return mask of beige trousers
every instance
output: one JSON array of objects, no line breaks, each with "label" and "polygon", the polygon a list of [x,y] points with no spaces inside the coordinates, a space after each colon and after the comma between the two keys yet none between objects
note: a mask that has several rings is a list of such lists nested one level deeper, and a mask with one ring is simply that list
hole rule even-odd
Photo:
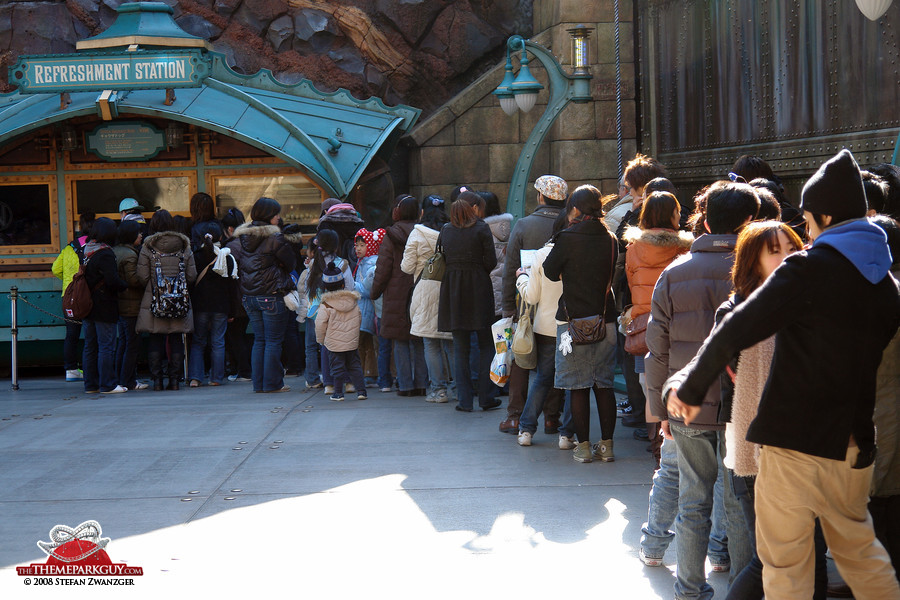
[{"label": "beige trousers", "polygon": [[755,503],[756,515],[757,552],[763,564],[763,584],[767,600],[793,600],[812,597],[814,585],[814,519],[819,517],[825,538],[840,573],[852,590],[857,600],[900,600],[900,589],[887,553],[875,537],[871,518],[867,510],[868,497],[873,468],[852,469],[858,453],[857,447],[849,448],[844,461],[831,460],[766,445],[761,451]]}]

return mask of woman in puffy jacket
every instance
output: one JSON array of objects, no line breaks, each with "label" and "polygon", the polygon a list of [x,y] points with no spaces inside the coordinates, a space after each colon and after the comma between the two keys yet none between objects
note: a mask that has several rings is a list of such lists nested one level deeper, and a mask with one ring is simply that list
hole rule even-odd
[{"label": "woman in puffy jacket", "polygon": [[254,340],[251,355],[251,368],[254,392],[283,392],[291,389],[282,382],[284,373],[281,360],[282,344],[286,329],[290,324],[290,316],[283,300],[285,294],[295,288],[290,273],[295,268],[296,258],[294,250],[284,237],[277,225],[281,209],[280,203],[273,199],[261,196],[254,204],[250,212],[251,222],[240,226],[234,232],[235,238],[228,246],[238,264],[243,307],[247,312],[254,334]]},{"label": "woman in puffy jacket", "polygon": [[424,346],[421,338],[410,334],[411,325],[407,309],[407,301],[414,282],[413,277],[402,270],[401,265],[406,244],[419,216],[419,203],[413,196],[401,195],[392,215],[395,222],[387,231],[386,237],[380,248],[374,276],[371,298],[377,300],[383,296],[382,318],[380,322],[380,336],[393,341],[394,359],[401,396],[425,396],[428,376],[424,355]]},{"label": "woman in puffy jacket", "polygon": [[[154,291],[159,289],[160,278],[167,279],[177,278],[183,267],[187,284],[193,284],[197,275],[189,238],[175,231],[175,222],[170,213],[164,209],[155,212],[150,222],[150,234],[144,242],[138,260],[137,277],[145,287],[135,331],[149,333],[148,361],[155,392],[163,389],[163,376],[166,364],[166,351],[167,341],[169,350],[167,371],[169,379],[166,390],[178,390],[183,368],[185,350],[182,334],[193,331],[193,314],[189,307],[186,316],[178,318],[170,318],[154,315],[151,309],[154,298]],[[157,274],[157,263],[161,270]]]},{"label": "woman in puffy jacket", "polygon": [[86,393],[120,393],[128,390],[117,383],[115,360],[116,330],[119,315],[117,293],[128,286],[118,275],[115,256],[111,246],[115,243],[116,225],[110,218],[99,218],[92,225],[88,242],[84,247],[84,278],[91,290],[92,310],[82,323],[84,332],[83,367],[84,388]]},{"label": "woman in puffy jacket", "polygon": [[411,321],[410,333],[423,339],[426,363],[430,381],[430,390],[426,400],[430,402],[443,403],[449,400],[448,389],[451,379],[452,349],[451,335],[438,330],[437,324],[441,282],[435,280],[419,279],[427,261],[435,252],[440,230],[450,220],[444,209],[444,200],[439,196],[432,195],[425,198],[422,205],[422,216],[419,224],[415,225],[405,246],[401,268],[406,273],[412,275],[416,283],[412,293],[409,310]]}]

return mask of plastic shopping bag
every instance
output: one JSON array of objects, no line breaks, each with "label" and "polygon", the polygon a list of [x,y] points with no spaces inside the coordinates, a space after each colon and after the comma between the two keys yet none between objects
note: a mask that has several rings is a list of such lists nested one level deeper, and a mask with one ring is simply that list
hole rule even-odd
[{"label": "plastic shopping bag", "polygon": [[509,374],[512,357],[513,355],[511,351],[504,352],[495,354],[491,364],[490,377],[492,382],[501,387],[505,386],[509,379]]},{"label": "plastic shopping bag", "polygon": [[492,326],[492,331],[495,348],[495,352],[499,354],[509,351],[512,335],[513,322],[512,317],[507,317],[497,320]]}]

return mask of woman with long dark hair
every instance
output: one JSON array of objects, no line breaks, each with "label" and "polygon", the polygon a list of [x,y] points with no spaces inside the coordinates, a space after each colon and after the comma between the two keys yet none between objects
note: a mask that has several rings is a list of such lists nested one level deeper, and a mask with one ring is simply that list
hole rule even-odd
[{"label": "woman with long dark hair", "polygon": [[251,354],[251,368],[254,392],[285,392],[291,389],[283,383],[284,373],[281,360],[282,344],[290,317],[283,299],[285,294],[295,288],[289,273],[294,269],[296,260],[295,252],[284,238],[277,224],[281,210],[280,204],[275,199],[260,197],[251,208],[251,222],[240,226],[234,231],[235,237],[228,246],[238,264],[243,306],[249,318],[254,334],[254,341]]},{"label": "woman with long dark hair", "polygon": [[491,397],[490,365],[493,355],[493,342],[490,328],[494,318],[494,298],[490,275],[497,262],[491,230],[483,220],[484,200],[474,192],[464,191],[451,206],[449,226],[444,228],[442,240],[446,269],[441,286],[438,319],[438,330],[451,332],[453,337],[454,373],[456,377],[458,400],[457,410],[471,413],[473,409],[473,392],[469,366],[471,333],[475,332],[478,340],[479,358],[477,373],[479,406],[484,410],[496,409],[501,405],[501,401]]},{"label": "woman with long dark hair", "polygon": [[[570,226],[556,235],[554,246],[544,263],[544,275],[551,281],[562,281],[563,290],[556,316],[557,322],[557,342],[555,388],[571,390],[571,405],[574,427],[578,442],[574,450],[574,459],[579,462],[591,462],[594,458],[606,462],[614,460],[613,439],[616,417],[615,396],[613,390],[616,337],[614,324],[617,314],[612,296],[609,292],[617,249],[616,237],[604,226],[600,191],[593,186],[585,185],[576,189],[569,198],[566,210]],[[593,388],[601,425],[601,441],[592,448],[590,442],[590,419],[589,396]],[[579,318],[599,333],[580,344],[570,329],[578,326]]]}]

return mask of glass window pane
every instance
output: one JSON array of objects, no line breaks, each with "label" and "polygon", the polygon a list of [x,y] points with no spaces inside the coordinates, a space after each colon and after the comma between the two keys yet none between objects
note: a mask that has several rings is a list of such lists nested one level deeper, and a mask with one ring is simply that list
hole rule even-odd
[{"label": "glass window pane", "polygon": [[251,208],[257,199],[261,197],[275,198],[282,206],[281,216],[286,223],[296,223],[304,225],[316,225],[321,210],[322,192],[303,175],[262,175],[264,176],[219,177],[215,179],[216,202],[219,216],[225,215],[229,208],[237,207],[249,222]]},{"label": "glass window pane", "polygon": [[51,244],[50,186],[46,184],[25,184],[23,185],[8,185],[0,186],[0,246],[38,245]]},{"label": "glass window pane", "polygon": [[146,212],[151,212],[157,209],[165,209],[171,212],[189,212],[190,182],[188,177],[130,177],[119,179],[89,179],[75,181],[78,214],[89,211],[99,214],[108,213],[118,213],[118,207],[121,200],[127,197],[135,198]]}]

